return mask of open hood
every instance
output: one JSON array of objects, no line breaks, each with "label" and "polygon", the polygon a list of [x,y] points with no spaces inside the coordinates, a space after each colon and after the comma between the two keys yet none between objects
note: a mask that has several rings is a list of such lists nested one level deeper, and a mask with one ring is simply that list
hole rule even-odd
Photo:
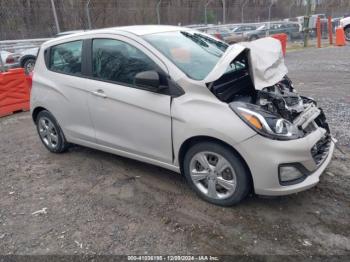
[{"label": "open hood", "polygon": [[284,62],[280,41],[269,37],[250,42],[245,42],[229,46],[223,55],[213,69],[204,80],[207,84],[213,82],[219,79],[227,70],[232,61],[241,53],[248,48],[250,54],[249,58],[253,83],[256,90],[260,90],[268,86],[272,86],[281,81],[288,72]]}]

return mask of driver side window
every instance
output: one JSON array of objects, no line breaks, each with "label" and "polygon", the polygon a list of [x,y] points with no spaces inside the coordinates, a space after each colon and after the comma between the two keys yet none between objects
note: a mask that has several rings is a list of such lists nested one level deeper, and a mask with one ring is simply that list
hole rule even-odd
[{"label": "driver side window", "polygon": [[134,78],[137,73],[152,70],[157,70],[157,65],[146,55],[138,49],[122,41],[111,39],[94,39],[92,46],[92,61],[93,67],[92,69],[93,77],[98,79],[111,81],[123,84],[132,85],[134,84]]}]

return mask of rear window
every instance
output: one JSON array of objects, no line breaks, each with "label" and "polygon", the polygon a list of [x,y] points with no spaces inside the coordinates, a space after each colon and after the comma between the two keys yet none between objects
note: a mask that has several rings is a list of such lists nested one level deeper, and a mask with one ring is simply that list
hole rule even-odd
[{"label": "rear window", "polygon": [[82,49],[82,45],[83,41],[79,40],[80,41],[75,41],[57,45],[52,47],[51,48],[49,64],[49,69],[58,72],[69,74],[81,74]]}]

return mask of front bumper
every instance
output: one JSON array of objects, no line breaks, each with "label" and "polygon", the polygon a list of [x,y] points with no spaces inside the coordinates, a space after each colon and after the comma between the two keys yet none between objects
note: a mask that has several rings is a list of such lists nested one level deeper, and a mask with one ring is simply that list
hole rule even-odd
[{"label": "front bumper", "polygon": [[[282,195],[286,195],[302,191],[312,187],[319,182],[319,178],[329,163],[332,157],[335,145],[333,141],[330,142],[328,152],[321,164],[316,163],[312,155],[311,150],[317,142],[327,135],[327,131],[319,126],[315,131],[303,138],[295,140],[285,141],[273,140],[257,135],[243,142],[236,147],[246,161],[251,172],[254,185],[255,193],[261,195],[268,195],[273,196]],[[278,168],[280,164],[299,163],[309,172],[304,180],[299,183],[291,185],[281,185],[278,176]]]}]

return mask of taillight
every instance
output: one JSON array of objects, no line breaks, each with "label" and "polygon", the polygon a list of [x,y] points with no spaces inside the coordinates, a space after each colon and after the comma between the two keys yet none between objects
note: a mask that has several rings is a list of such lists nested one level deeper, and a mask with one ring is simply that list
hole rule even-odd
[{"label": "taillight", "polygon": [[11,55],[7,56],[5,63],[6,62],[8,64],[16,63],[15,62],[15,58]]},{"label": "taillight", "polygon": [[216,33],[214,36],[220,40],[223,40],[223,38],[221,34],[220,33]]}]

